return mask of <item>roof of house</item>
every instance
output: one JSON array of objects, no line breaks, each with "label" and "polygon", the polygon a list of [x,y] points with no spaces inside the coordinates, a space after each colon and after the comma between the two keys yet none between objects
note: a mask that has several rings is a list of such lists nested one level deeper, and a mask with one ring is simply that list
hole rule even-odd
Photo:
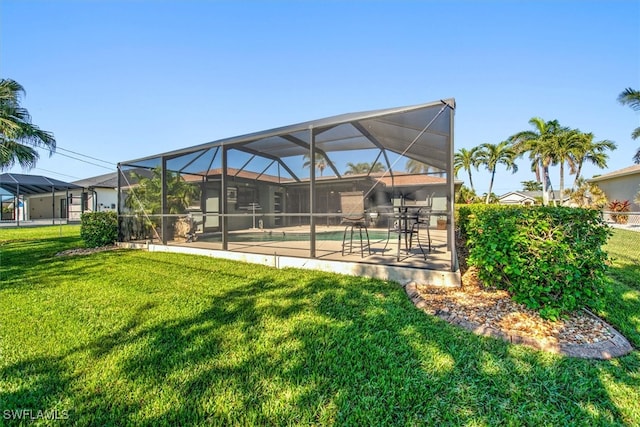
[{"label": "roof of house", "polygon": [[597,182],[629,175],[640,174],[640,164],[638,164],[621,169],[602,175],[589,179],[588,182]]},{"label": "roof of house", "polygon": [[[397,186],[403,187],[412,186],[418,186],[440,184],[446,184],[446,178],[425,174],[414,174],[403,172],[394,172],[392,178],[391,174],[379,172],[370,174],[365,173],[361,174],[346,174],[340,179],[359,179],[367,177],[388,187]],[[276,176],[265,174],[261,174],[249,171],[233,168],[228,168],[227,172],[230,177],[235,177],[258,180],[272,183],[289,184],[297,182],[293,179],[289,178],[280,178]],[[213,176],[222,174],[222,169],[218,168],[209,171],[208,173],[202,172],[198,175],[183,175],[186,181],[199,181],[203,175]],[[324,176],[320,177],[316,177],[316,182],[320,183],[324,181],[334,181],[340,178],[333,176]],[[464,181],[455,180],[455,184],[460,184]],[[308,182],[308,178],[300,180],[302,182]]]},{"label": "roof of house", "polygon": [[[436,184],[446,184],[446,178],[443,177],[425,174],[414,174],[393,172],[393,179],[389,174],[376,178],[379,182],[383,183],[387,186],[418,186]],[[455,180],[455,184],[460,184],[464,181]]]},{"label": "roof of house", "polygon": [[[542,198],[542,191],[512,191],[499,196],[498,199],[500,200],[509,196],[510,195],[518,195],[525,199],[531,199],[535,200],[535,198]],[[550,195],[551,198],[557,200],[559,199],[560,195],[559,191],[553,191]],[[565,199],[569,198],[565,194]]]},{"label": "roof of house", "polygon": [[[512,191],[499,196],[499,200],[501,200],[507,198],[508,196],[515,195],[519,196],[523,199],[528,199],[535,200],[535,197],[541,197],[541,195],[539,192],[521,191]],[[530,193],[536,193],[535,195]]]},{"label": "roof of house", "polygon": [[118,188],[118,182],[117,171],[109,173],[76,181],[72,182],[75,184],[81,186],[85,188],[95,187],[100,188]]},{"label": "roof of house", "polygon": [[[240,178],[257,180],[275,183],[287,182],[292,181],[288,178],[281,178],[277,176],[234,168],[227,168],[227,175],[231,178]],[[196,182],[202,180],[203,176],[218,176],[222,174],[222,168],[215,168],[217,169],[212,169],[207,172],[198,172],[198,174],[183,174],[182,176],[186,182]]]}]

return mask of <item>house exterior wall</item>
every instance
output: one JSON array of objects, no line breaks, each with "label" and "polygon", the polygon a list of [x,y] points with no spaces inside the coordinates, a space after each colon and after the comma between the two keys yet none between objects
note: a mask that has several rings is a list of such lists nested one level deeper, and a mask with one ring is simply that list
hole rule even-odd
[{"label": "house exterior wall", "polygon": [[[69,193],[59,192],[54,194],[55,206],[52,206],[52,195],[36,195],[26,198],[26,220],[51,219],[62,219],[66,218],[69,221],[80,221],[82,212],[93,211],[116,211],[117,201],[117,192],[115,189],[106,188],[102,189],[95,189],[95,193],[77,190],[69,191]],[[68,205],[68,219],[66,210],[62,211],[66,197]],[[84,209],[82,205],[86,197]]]},{"label": "house exterior wall", "polygon": [[52,195],[36,195],[28,197],[27,220],[50,219],[61,219],[60,210],[61,200],[66,197],[65,193],[55,193],[54,198],[54,203],[52,203]]},{"label": "house exterior wall", "polygon": [[89,193],[89,208],[92,209],[95,205],[95,210],[100,212],[105,211],[116,211],[117,205],[117,189],[113,188],[95,188],[95,194]]},{"label": "house exterior wall", "polygon": [[628,199],[631,203],[631,210],[636,212],[640,210],[640,205],[634,201],[636,195],[640,189],[640,173],[636,174],[610,178],[605,180],[595,182],[603,191],[609,201],[616,200],[623,201]]},{"label": "house exterior wall", "polygon": [[69,221],[80,221],[82,212],[91,212],[116,211],[117,201],[117,190],[112,188],[96,188],[90,191],[84,190],[82,193],[78,191],[70,192],[69,197]]},{"label": "house exterior wall", "polygon": [[76,190],[76,191],[69,193],[69,221],[80,221],[80,216],[82,212],[82,193]]}]

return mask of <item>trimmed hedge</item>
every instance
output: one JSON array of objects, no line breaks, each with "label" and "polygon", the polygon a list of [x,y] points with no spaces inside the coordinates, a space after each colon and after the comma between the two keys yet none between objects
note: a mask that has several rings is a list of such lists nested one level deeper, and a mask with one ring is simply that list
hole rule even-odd
[{"label": "trimmed hedge", "polygon": [[543,318],[554,319],[586,306],[599,307],[601,296],[605,286],[605,275],[608,257],[602,248],[611,234],[609,227],[603,222],[599,211],[576,208],[558,207],[508,207],[496,205],[472,205],[459,207],[459,222],[460,230],[466,238],[469,251],[468,264],[478,267],[478,276],[485,284],[509,291],[514,300],[540,312]]},{"label": "trimmed hedge", "polygon": [[98,247],[113,244],[117,239],[118,234],[117,215],[115,212],[86,212],[81,215],[81,227],[80,234],[87,247]]}]

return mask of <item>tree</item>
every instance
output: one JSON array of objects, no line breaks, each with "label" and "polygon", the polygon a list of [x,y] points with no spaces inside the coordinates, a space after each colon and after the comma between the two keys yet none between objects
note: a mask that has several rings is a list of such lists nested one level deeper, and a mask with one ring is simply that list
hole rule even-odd
[{"label": "tree", "polygon": [[405,169],[408,173],[415,174],[422,174],[420,173],[428,174],[432,172],[442,174],[443,171],[430,165],[418,161],[414,159],[409,159],[405,165]]},{"label": "tree", "polygon": [[490,186],[487,194],[486,195],[485,203],[488,204],[491,196],[496,171],[498,164],[503,164],[507,170],[511,169],[513,173],[517,172],[517,165],[515,164],[516,152],[511,145],[509,141],[503,141],[498,144],[494,144],[486,143],[479,146],[477,155],[479,163],[486,166],[491,175]]},{"label": "tree", "polygon": [[523,191],[529,191],[533,192],[538,191],[542,191],[542,183],[534,180],[529,180],[527,181],[522,181],[521,183],[523,187]]},{"label": "tree", "polygon": [[[321,177],[323,175],[323,171],[327,166],[327,160],[323,154],[317,153],[315,155],[315,167],[319,172]],[[303,161],[304,159],[303,167],[306,168],[310,167],[311,163],[309,154],[303,154]]]},{"label": "tree", "polygon": [[564,171],[565,163],[569,161],[572,153],[581,138],[581,132],[577,130],[571,130],[567,128],[561,128],[556,138],[550,140],[549,152],[548,153],[552,160],[552,164],[560,166],[560,179],[559,184],[560,204],[564,199]]},{"label": "tree", "polygon": [[577,181],[577,186],[573,189],[567,190],[567,195],[571,201],[580,207],[587,208],[595,208],[602,209],[607,203],[607,199],[603,191],[595,184],[587,182],[584,178],[580,177]]},{"label": "tree", "polygon": [[478,197],[474,191],[464,185],[462,185],[455,195],[455,202],[462,204],[468,204],[477,202]]},{"label": "tree", "polygon": [[542,183],[543,204],[547,206],[549,198],[548,192],[550,187],[549,171],[549,167],[554,161],[554,152],[555,146],[562,133],[566,131],[566,128],[561,127],[557,120],[545,121],[541,118],[535,117],[528,121],[535,129],[517,133],[509,138],[518,156],[522,156],[528,152],[532,168],[536,175],[536,180]]},{"label": "tree", "polygon": [[573,188],[575,190],[579,184],[577,183],[581,177],[581,172],[584,162],[587,161],[602,169],[607,167],[608,156],[605,151],[616,149],[616,144],[610,140],[593,141],[594,137],[593,133],[579,133],[576,137],[568,160],[571,174],[575,174],[575,178]]},{"label": "tree", "polygon": [[475,193],[475,191],[472,179],[471,169],[474,168],[477,170],[478,164],[478,160],[477,155],[478,147],[475,147],[469,150],[462,148],[456,153],[454,155],[454,174],[456,177],[460,169],[463,169],[468,172],[469,180],[471,191]]},{"label": "tree", "polygon": [[485,199],[485,204],[494,204],[499,202],[499,200],[498,196],[494,193],[483,193],[482,198]]},{"label": "tree", "polygon": [[[628,105],[635,111],[640,111],[640,91],[630,88],[626,88],[618,97],[618,101],[623,105]],[[632,139],[638,139],[640,136],[640,127],[636,127],[633,131],[631,135]],[[640,149],[638,149],[633,158],[633,159],[636,164],[640,164]]]},{"label": "tree", "polygon": [[386,170],[385,166],[381,162],[376,162],[373,164],[366,162],[362,162],[356,164],[349,162],[347,165],[347,170],[345,171],[345,175],[367,174],[377,172],[382,172]]},{"label": "tree", "polygon": [[[131,188],[130,193],[125,202],[124,206],[137,212],[143,212],[147,214],[161,214],[162,188],[162,171],[161,167],[157,167],[152,170],[152,177],[144,176],[135,172],[131,172],[132,177],[137,184]],[[181,177],[179,173],[167,172],[167,208],[169,214],[183,214],[193,201],[200,196],[200,189],[198,185],[187,182]]]},{"label": "tree", "polygon": [[26,169],[34,168],[39,157],[36,148],[44,148],[49,150],[50,155],[55,152],[56,142],[52,133],[40,129],[31,123],[31,117],[27,109],[20,107],[21,96],[25,94],[24,88],[14,80],[8,79],[0,79],[0,170],[10,169],[16,162]]}]

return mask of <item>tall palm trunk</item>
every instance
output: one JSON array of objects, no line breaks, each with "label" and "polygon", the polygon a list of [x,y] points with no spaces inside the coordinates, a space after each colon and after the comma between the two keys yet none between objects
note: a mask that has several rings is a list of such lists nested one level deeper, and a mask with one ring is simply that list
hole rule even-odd
[{"label": "tall palm trunk", "polygon": [[475,194],[475,191],[472,179],[471,169],[469,168],[468,172],[470,184],[471,189],[474,194]]},{"label": "tall palm trunk", "polygon": [[542,182],[543,190],[542,195],[543,201],[543,205],[546,206],[549,204],[549,197],[547,184],[548,180],[548,167],[543,164],[542,165],[542,169],[543,173]]},{"label": "tall palm trunk", "polygon": [[539,161],[537,164],[536,162],[535,172],[536,182],[541,182],[540,171],[540,166]]},{"label": "tall palm trunk", "polygon": [[582,162],[579,162],[577,166],[576,173],[573,185],[573,189],[577,188],[577,184],[581,174]]},{"label": "tall palm trunk", "polygon": [[559,195],[559,199],[560,197],[559,203],[561,207],[563,203],[564,182],[564,161],[560,161],[560,174]]},{"label": "tall palm trunk", "polygon": [[494,181],[495,173],[496,169],[494,168],[492,171],[491,179],[490,184],[489,190],[488,192],[485,200],[485,204],[489,204],[489,201],[492,193],[492,189]]}]

